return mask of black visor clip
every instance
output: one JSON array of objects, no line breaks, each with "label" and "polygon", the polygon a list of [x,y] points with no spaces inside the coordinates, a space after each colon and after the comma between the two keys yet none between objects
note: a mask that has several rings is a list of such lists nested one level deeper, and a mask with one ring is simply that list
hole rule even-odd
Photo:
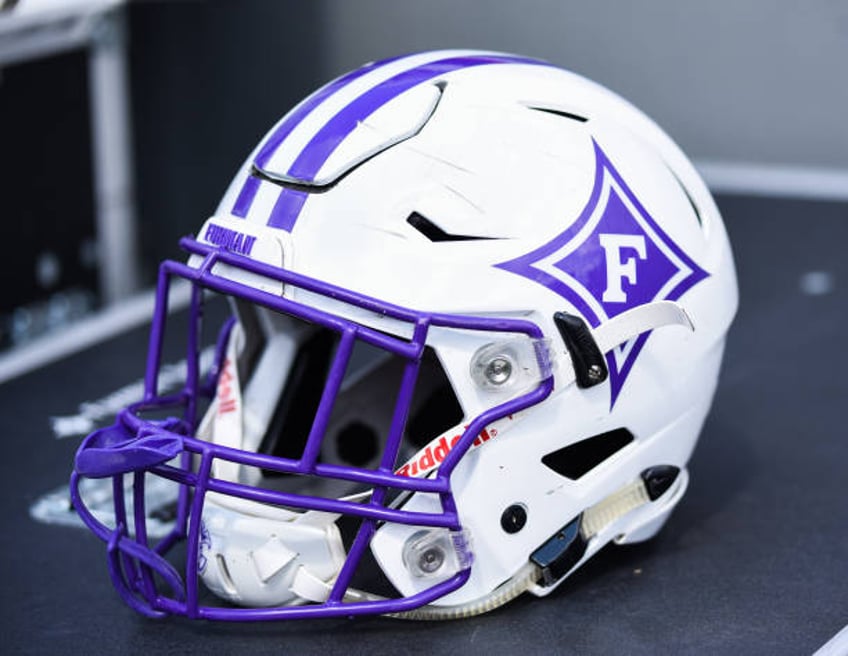
[{"label": "black visor clip", "polygon": [[572,360],[577,385],[581,388],[589,388],[604,382],[608,376],[608,370],[604,356],[601,352],[590,330],[582,318],[563,312],[556,312],[553,318]]}]

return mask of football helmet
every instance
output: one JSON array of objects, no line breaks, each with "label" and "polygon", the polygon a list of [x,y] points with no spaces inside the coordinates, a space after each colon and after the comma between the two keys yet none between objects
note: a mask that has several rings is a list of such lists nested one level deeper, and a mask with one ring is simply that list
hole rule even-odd
[{"label": "football helmet", "polygon": [[[326,84],[285,115],[247,158],[216,210],[194,237],[180,241],[189,259],[161,264],[143,398],[80,444],[71,483],[72,501],[86,525],[107,545],[109,571],[121,596],[140,613],[229,620],[252,620],[378,614],[427,619],[458,618],[488,611],[525,592],[545,596],[606,544],[644,541],[658,531],[687,489],[689,459],[714,396],[726,335],[738,305],[733,257],[720,215],[702,179],[672,140],[648,116],[600,85],[539,60],[491,52],[445,51],[409,55],[367,65]],[[169,289],[178,278],[189,284],[186,381],[176,390],[158,389],[166,324],[183,320],[167,310]],[[155,480],[174,487],[173,525],[161,538],[149,531],[145,492]],[[111,478],[114,492],[114,522],[94,516],[79,489],[82,478]],[[220,306],[225,307],[219,329],[208,331]]]}]

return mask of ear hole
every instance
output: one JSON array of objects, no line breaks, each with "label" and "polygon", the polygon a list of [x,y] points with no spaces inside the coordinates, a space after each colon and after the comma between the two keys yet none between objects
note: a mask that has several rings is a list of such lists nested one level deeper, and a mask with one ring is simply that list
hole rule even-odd
[{"label": "ear hole", "polygon": [[564,477],[575,480],[583,476],[629,444],[634,440],[632,433],[622,427],[615,430],[593,436],[547,454],[542,459],[543,464]]}]

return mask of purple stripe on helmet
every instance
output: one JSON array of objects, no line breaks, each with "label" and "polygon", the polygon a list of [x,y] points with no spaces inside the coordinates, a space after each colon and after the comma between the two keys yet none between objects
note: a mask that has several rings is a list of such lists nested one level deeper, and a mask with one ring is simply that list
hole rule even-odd
[{"label": "purple stripe on helmet", "polygon": [[460,69],[488,64],[525,63],[549,65],[539,60],[520,57],[500,55],[479,55],[473,56],[454,57],[433,61],[400,73],[384,81],[357,98],[334,116],[311,140],[289,168],[288,176],[303,182],[313,181],[319,170],[342,141],[356,128],[359,123],[381,107],[405,91],[432,78]]},{"label": "purple stripe on helmet", "polygon": [[[306,98],[289,113],[266,140],[253,162],[258,168],[263,168],[279,146],[301,121],[328,97],[357,78],[376,69],[403,57],[401,56],[382,60],[369,64],[348,73],[330,82]],[[244,218],[248,212],[260,185],[260,181],[251,176],[246,181],[232,209],[232,214]]]},{"label": "purple stripe on helmet", "polygon": [[292,229],[308,196],[307,192],[288,188],[283,188],[271,212],[267,225],[290,232]]},{"label": "purple stripe on helmet", "polygon": [[261,182],[259,179],[249,174],[235,202],[231,213],[235,216],[245,218],[260,186]]},{"label": "purple stripe on helmet", "polygon": [[258,168],[264,168],[277,148],[302,120],[327,98],[354,80],[400,58],[396,57],[368,64],[346,74],[330,82],[313,93],[295,107],[277,127],[274,132],[266,141],[253,161]]},{"label": "purple stripe on helmet", "polygon": [[[471,55],[434,61],[395,75],[366,92],[336,114],[310,141],[289,169],[289,176],[308,182],[313,180],[322,166],[337,147],[355,128],[359,122],[400,94],[418,84],[443,74],[459,69],[488,64],[523,63],[538,65],[550,65],[537,59],[503,55]],[[396,57],[361,67],[327,84],[298,105],[277,127],[261,148],[253,163],[260,168],[265,167],[275,151],[303,119],[330,96],[356,79],[402,57]],[[306,192],[283,189],[268,221],[269,226],[291,231],[307,198]],[[248,177],[231,212],[237,216],[246,217],[260,185],[259,179]]]}]

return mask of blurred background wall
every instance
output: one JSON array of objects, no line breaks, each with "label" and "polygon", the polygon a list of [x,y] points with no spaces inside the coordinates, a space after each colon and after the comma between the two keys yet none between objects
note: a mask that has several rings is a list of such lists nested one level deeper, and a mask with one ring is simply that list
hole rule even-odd
[{"label": "blurred background wall", "polygon": [[[421,49],[465,47],[511,51],[543,58],[608,85],[649,113],[682,145],[717,192],[818,197],[848,201],[848,3],[844,0],[701,2],[673,0],[426,0],[133,0],[120,9],[127,52],[132,187],[123,199],[136,212],[134,247],[139,255],[141,287],[152,285],[159,259],[178,256],[177,237],[194,231],[212,211],[237,167],[267,129],[299,99],[326,80],[367,61]],[[103,306],[93,199],[88,50],[81,46],[53,56],[0,64],[0,178],[5,247],[0,269],[5,285],[0,304],[0,347],[25,342],[52,328],[44,320],[56,296],[81,298],[84,311]],[[0,15],[0,53],[10,43],[2,30],[4,18],[33,2],[84,6],[88,0],[19,0],[18,6]],[[41,317],[41,328],[15,335],[16,318]]]},{"label": "blurred background wall", "polygon": [[162,257],[177,256],[176,239],[197,230],[213,211],[237,169],[268,129],[292,106],[321,83],[326,70],[322,3],[288,0],[168,0],[132,2],[129,7],[130,73],[137,188],[137,207],[143,263],[148,281]]},{"label": "blurred background wall", "polygon": [[[96,115],[92,77],[94,51],[122,50],[113,65],[126,70],[129,130],[125,145],[130,184],[109,190],[98,199],[120,214],[128,209],[135,217],[131,249],[138,261],[137,290],[154,285],[158,264],[164,257],[181,257],[176,240],[196,230],[213,211],[235,171],[267,129],[288,109],[320,82],[324,74],[324,8],[320,2],[253,0],[193,0],[121,2],[117,0],[19,0],[0,14],[0,182],[3,255],[0,259],[0,350],[28,345],[42,336],[61,333],[68,324],[105,306],[107,298],[101,273],[109,246],[98,236],[94,121],[102,122],[100,133],[107,142],[116,136],[115,116]],[[56,34],[66,34],[69,45],[52,46]],[[117,87],[105,104],[121,104]]]},{"label": "blurred background wall", "polygon": [[499,49],[540,57],[599,81],[643,108],[680,142],[689,156],[700,160],[792,166],[831,167],[848,170],[848,8],[846,0],[757,0],[707,2],[688,0],[521,0],[429,0],[425,2],[382,0],[325,0],[327,72],[337,73],[359,62],[405,51],[442,47],[470,47]]}]

